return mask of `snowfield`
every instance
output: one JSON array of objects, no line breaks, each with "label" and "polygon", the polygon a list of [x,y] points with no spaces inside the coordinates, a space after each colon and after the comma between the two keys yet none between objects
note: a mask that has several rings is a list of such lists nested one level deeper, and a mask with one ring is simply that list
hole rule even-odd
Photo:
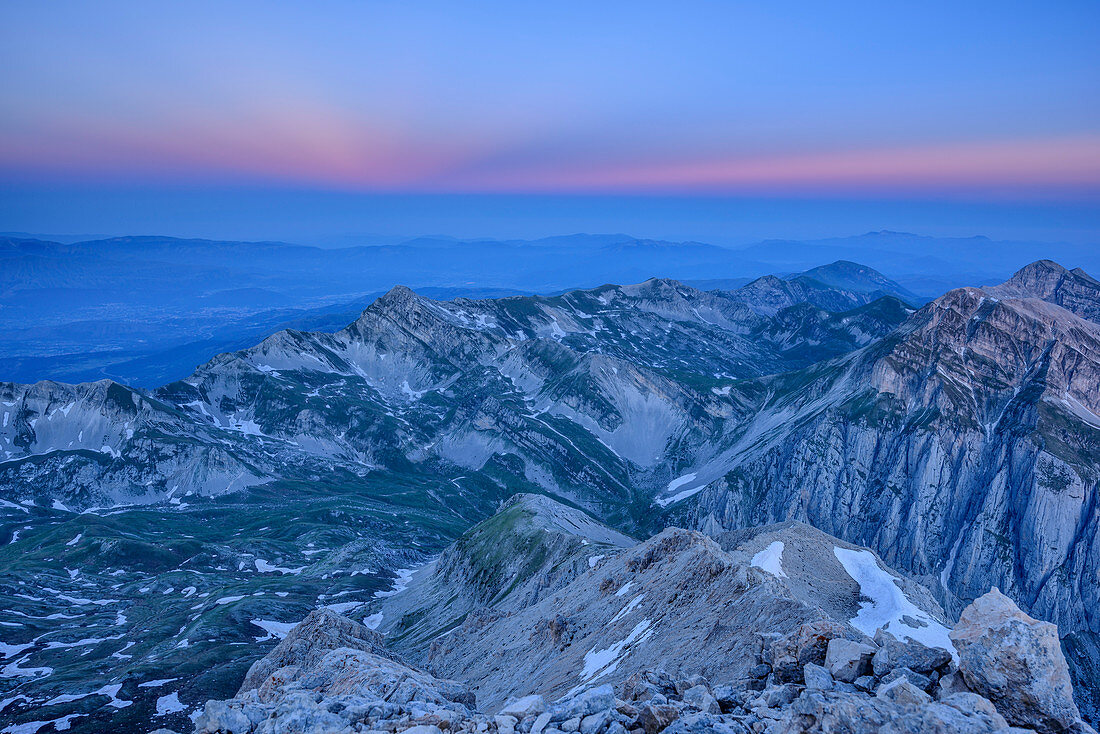
[{"label": "snowfield", "polygon": [[751,561],[752,566],[759,568],[772,575],[778,578],[788,578],[782,567],[782,555],[785,544],[781,541],[774,541],[764,549],[754,555]]},{"label": "snowfield", "polygon": [[[902,641],[911,639],[928,647],[936,647],[950,652],[954,659],[958,660],[957,652],[949,637],[949,630],[911,602],[898,585],[898,579],[880,568],[873,552],[865,550],[851,550],[834,546],[834,553],[846,571],[860,587],[861,596],[867,597],[870,601],[861,601],[859,613],[849,623],[872,638],[880,627]],[[907,617],[925,626],[914,626],[906,622]]]}]

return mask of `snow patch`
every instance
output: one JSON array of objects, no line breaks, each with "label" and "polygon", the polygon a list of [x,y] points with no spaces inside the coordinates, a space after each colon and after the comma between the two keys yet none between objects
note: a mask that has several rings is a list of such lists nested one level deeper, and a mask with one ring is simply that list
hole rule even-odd
[{"label": "snow patch", "polygon": [[398,569],[396,572],[396,577],[390,590],[374,592],[374,598],[385,598],[393,596],[406,590],[416,570],[412,569]]},{"label": "snow patch", "polygon": [[179,701],[178,692],[173,692],[165,696],[159,697],[156,702],[156,711],[155,716],[163,716],[183,711],[187,708]]},{"label": "snow patch", "polygon": [[785,544],[781,541],[774,541],[764,549],[754,555],[751,561],[752,566],[759,568],[772,575],[778,578],[788,578],[782,567],[782,555]]},{"label": "snow patch", "polygon": [[243,595],[235,595],[231,596],[222,597],[216,600],[214,604],[220,605],[224,605],[236,602],[246,597]]},{"label": "snow patch", "polygon": [[652,634],[651,621],[647,617],[636,625],[627,637],[614,643],[610,647],[597,651],[594,645],[584,656],[584,664],[580,676],[582,683],[586,683],[613,672],[617,667],[622,657],[629,653],[632,648],[646,639]]},{"label": "snow patch", "polygon": [[275,566],[262,559],[255,559],[255,566],[257,571],[262,573],[273,572],[277,572],[284,575],[298,575],[307,567],[289,568]]},{"label": "snow patch", "polygon": [[[882,569],[871,551],[846,549],[834,546],[834,554],[845,570],[859,585],[861,595],[870,600],[861,602],[859,612],[849,623],[872,638],[880,627],[902,641],[911,639],[928,647],[934,647],[949,651],[954,659],[958,660],[957,652],[949,637],[949,630],[911,602],[897,583],[898,579]],[[906,618],[922,623],[925,626],[912,626]]]},{"label": "snow patch", "polygon": [[267,633],[267,637],[257,638],[257,641],[264,641],[270,639],[284,639],[287,635],[296,625],[296,623],[280,622],[271,620],[253,619],[250,623],[262,629]]},{"label": "snow patch", "polygon": [[178,680],[178,678],[170,678],[168,679],[156,679],[138,684],[138,688],[151,688],[160,687],[168,683]]},{"label": "snow patch", "polygon": [[645,596],[644,592],[633,599],[626,605],[611,619],[609,624],[612,624],[624,617],[635,609]]},{"label": "snow patch", "polygon": [[[699,486],[681,491],[668,497],[662,498],[656,498],[655,503],[662,507],[666,507],[676,502],[680,501],[697,493],[703,489],[704,485]],[[680,487],[693,481],[696,479],[696,473],[689,473],[670,481],[665,491],[671,493]]]}]

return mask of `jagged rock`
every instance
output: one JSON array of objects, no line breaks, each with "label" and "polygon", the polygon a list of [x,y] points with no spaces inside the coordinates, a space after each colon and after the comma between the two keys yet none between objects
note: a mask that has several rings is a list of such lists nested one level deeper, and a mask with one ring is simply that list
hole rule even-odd
[{"label": "jagged rock", "polygon": [[719,717],[705,713],[691,713],[680,717],[664,729],[664,734],[749,734],[749,730],[741,722],[725,717]]},{"label": "jagged rock", "polygon": [[876,691],[874,696],[896,703],[906,705],[918,705],[930,702],[932,697],[908,680],[905,676],[900,676],[891,681],[880,684]]},{"label": "jagged rock", "polygon": [[865,675],[859,677],[853,682],[853,686],[858,690],[868,692],[874,689],[876,681],[875,677],[871,675]]},{"label": "jagged rock", "polygon": [[802,625],[792,633],[772,642],[769,650],[770,658],[769,662],[777,679],[782,682],[797,682],[801,680],[803,666],[807,663],[825,665],[827,649],[831,641],[852,634],[843,624],[827,620],[818,620],[810,623]]},{"label": "jagged rock", "polygon": [[257,688],[278,669],[291,665],[302,667],[312,666],[329,652],[340,647],[364,651],[380,656],[394,658],[393,654],[385,649],[381,635],[324,607],[313,611],[300,623],[294,627],[272,652],[252,665],[245,677],[239,692]]},{"label": "jagged rock", "polygon": [[687,689],[683,694],[683,702],[702,712],[716,714],[721,712],[720,706],[707,686],[700,684]]},{"label": "jagged rock", "polygon": [[583,690],[575,695],[553,704],[549,710],[552,722],[564,721],[574,718],[581,718],[600,711],[605,711],[613,707],[615,703],[614,689],[608,684]]},{"label": "jagged rock", "polygon": [[1036,620],[1027,615],[997,589],[993,589],[966,608],[951,635],[960,655],[959,670],[969,688],[992,701],[1003,716],[1013,725],[1030,727],[1042,732],[1061,732],[1077,724],[1081,717],[1074,701],[1067,663],[1060,647],[1057,628],[1052,624]]},{"label": "jagged rock", "polygon": [[536,717],[531,727],[530,734],[541,734],[550,722],[551,720],[551,714],[547,712],[543,712]]},{"label": "jagged rock", "polygon": [[638,715],[630,728],[640,727],[648,734],[658,734],[679,717],[679,710],[673,706],[665,705],[658,705],[646,703],[640,707]]},{"label": "jagged rock", "polygon": [[940,648],[928,647],[912,639],[901,641],[888,632],[880,629],[876,632],[874,640],[880,647],[875,651],[871,662],[875,675],[882,676],[893,669],[903,667],[919,673],[926,674],[945,666],[953,660],[949,651]]},{"label": "jagged rock", "polygon": [[825,690],[831,690],[834,685],[834,681],[833,677],[825,667],[811,663],[807,663],[803,669],[803,676],[805,685],[807,689]]},{"label": "jagged rock", "polygon": [[999,728],[1008,728],[1008,723],[996,709],[993,703],[978,694],[967,692],[955,692],[940,698],[940,703],[950,706],[964,713],[970,714],[975,713],[986,716]]},{"label": "jagged rock", "polygon": [[971,692],[959,671],[955,670],[942,675],[935,685],[935,697],[939,699],[957,693],[969,693]]},{"label": "jagged rock", "polygon": [[853,734],[912,734],[916,732],[951,734],[992,734],[1003,730],[998,720],[980,711],[966,711],[940,703],[902,704],[883,698],[834,691],[830,692],[807,690],[784,711],[782,720],[768,730],[770,734],[820,734],[842,732]]},{"label": "jagged rock", "polygon": [[892,670],[879,679],[879,684],[888,684],[900,678],[904,678],[912,684],[923,691],[929,692],[934,683],[931,678],[904,667],[900,667]]},{"label": "jagged rock", "polygon": [[829,640],[825,657],[824,666],[834,679],[848,682],[852,682],[870,671],[872,656],[876,654],[876,650],[873,646],[862,643],[838,637]]},{"label": "jagged rock", "polygon": [[640,701],[650,699],[656,694],[669,695],[675,693],[675,687],[669,675],[663,671],[650,671],[646,670],[633,674],[623,683],[623,692],[624,698],[630,701]]},{"label": "jagged rock", "polygon": [[585,716],[581,719],[578,731],[582,734],[597,734],[610,724],[611,716],[608,711],[602,711]]},{"label": "jagged rock", "polygon": [[547,706],[545,699],[541,696],[536,694],[532,694],[508,702],[500,709],[499,714],[511,716],[517,719],[522,719],[528,716],[537,716],[541,714],[546,710]]}]

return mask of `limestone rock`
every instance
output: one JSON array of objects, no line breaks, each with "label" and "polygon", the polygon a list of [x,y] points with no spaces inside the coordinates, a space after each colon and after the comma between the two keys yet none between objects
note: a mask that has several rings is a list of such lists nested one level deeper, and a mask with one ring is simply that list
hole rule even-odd
[{"label": "limestone rock", "polygon": [[993,589],[966,607],[951,635],[960,657],[959,669],[969,688],[991,700],[1003,716],[1013,725],[1029,727],[1042,732],[1061,732],[1075,725],[1081,719],[1073,697],[1068,667],[1060,646],[1057,628],[1052,624],[1036,620],[1027,615],[997,589]]},{"label": "limestone rock", "polygon": [[852,682],[870,671],[872,659],[876,652],[875,648],[866,644],[842,638],[833,638],[828,643],[824,665],[833,678],[847,682]]},{"label": "limestone rock", "polygon": [[918,705],[927,703],[932,700],[929,695],[912,683],[903,675],[894,680],[880,685],[876,691],[875,696],[896,703],[906,705]]},{"label": "limestone rock", "polygon": [[875,636],[875,642],[880,646],[872,658],[872,665],[875,675],[881,676],[896,668],[903,667],[919,673],[926,674],[946,666],[953,659],[948,651],[940,648],[928,647],[914,640],[900,641],[887,631],[879,630]]},{"label": "limestone rock", "polygon": [[803,669],[803,677],[806,688],[820,690],[831,690],[834,685],[834,680],[831,674],[825,667],[811,663],[807,663]]},{"label": "limestone rock", "polygon": [[314,664],[331,651],[340,647],[364,651],[385,657],[394,658],[393,654],[386,651],[381,636],[363,626],[324,607],[313,611],[300,623],[291,630],[272,652],[252,665],[245,677],[239,692],[257,688],[276,670],[291,665],[307,667]]}]

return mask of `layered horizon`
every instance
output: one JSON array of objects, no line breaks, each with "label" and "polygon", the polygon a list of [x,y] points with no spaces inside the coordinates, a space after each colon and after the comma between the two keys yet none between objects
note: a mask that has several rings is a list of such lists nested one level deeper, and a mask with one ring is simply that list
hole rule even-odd
[{"label": "layered horizon", "polygon": [[[682,6],[532,8],[492,2],[465,6],[328,3],[321,10],[242,3],[229,8],[206,3],[154,8],[128,2],[69,6],[63,14],[32,5],[7,9],[0,58],[7,72],[0,104],[0,185],[10,203],[0,211],[0,230],[59,231],[37,222],[68,217],[67,232],[106,231],[82,206],[120,224],[106,233],[189,234],[170,225],[175,211],[206,211],[213,197],[228,226],[207,235],[269,237],[264,210],[298,209],[323,229],[331,208],[347,216],[341,234],[357,232],[505,237],[635,229],[640,236],[669,236],[629,226],[570,227],[578,219],[569,208],[543,207],[522,230],[505,221],[449,232],[446,210],[462,200],[492,212],[494,197],[586,200],[612,223],[614,198],[723,199],[742,209],[772,200],[790,203],[770,226],[740,236],[810,236],[780,225],[827,205],[852,221],[816,235],[842,235],[876,228],[915,229],[909,210],[936,205],[961,212],[997,210],[949,233],[1011,236],[1005,229],[986,232],[1016,208],[1042,209],[1049,239],[1095,237],[1100,196],[1100,56],[1093,38],[1100,10],[1084,2],[1006,11],[988,2],[955,9],[886,7],[854,2],[824,8],[806,2],[768,8],[695,2]],[[413,200],[421,214],[373,227],[372,201]],[[136,192],[144,221],[116,201]],[[1058,210],[1090,220],[1085,230],[1059,221]],[[889,214],[860,225],[872,204]],[[736,230],[735,220],[710,237]]]}]

